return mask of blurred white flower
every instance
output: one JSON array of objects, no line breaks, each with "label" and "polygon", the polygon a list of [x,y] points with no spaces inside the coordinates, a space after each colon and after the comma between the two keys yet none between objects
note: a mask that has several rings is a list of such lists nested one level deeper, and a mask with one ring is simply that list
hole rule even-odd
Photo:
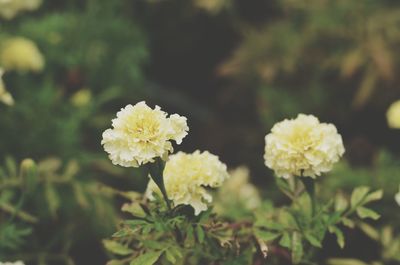
[{"label": "blurred white flower", "polygon": [[395,199],[398,205],[400,206],[400,184],[399,187],[399,192],[395,195]]},{"label": "blurred white flower", "polygon": [[[257,208],[261,205],[261,197],[258,190],[254,185],[249,182],[250,172],[248,168],[244,166],[241,166],[229,172],[230,173],[230,177],[219,190],[218,194],[218,198],[220,203],[219,206],[223,208],[225,204],[226,205],[236,205],[239,203],[244,206],[248,210],[253,210]],[[222,211],[225,209],[219,209]]]},{"label": "blurred white flower", "polygon": [[136,167],[150,162],[154,162],[155,158],[160,157],[165,159],[169,153],[173,152],[172,140],[179,144],[181,143],[183,138],[187,135],[188,128],[186,118],[175,114],[171,115],[170,117],[157,106],[153,109],[147,106],[145,102],[140,102],[133,106],[128,105],[117,113],[117,117],[112,120],[112,128],[104,131],[103,136],[102,143],[113,164],[128,167]]},{"label": "blurred white flower", "polygon": [[400,129],[400,100],[396,100],[398,101],[393,102],[389,107],[386,114],[388,125],[391,128],[396,129]]},{"label": "blurred white flower", "polygon": [[2,76],[4,72],[0,67],[0,101],[9,106],[14,104],[14,101],[12,95],[7,91],[4,83],[2,79]]},{"label": "blurred white flower", "polygon": [[[216,188],[222,185],[222,184],[229,176],[226,165],[221,162],[218,157],[206,151],[202,153],[198,150],[191,154],[180,152],[170,156],[168,161],[166,164],[163,175],[165,187],[168,197],[172,200],[175,206],[180,205],[189,205],[193,207],[196,215],[207,209],[207,203],[212,202],[212,196],[207,192],[206,187]],[[152,193],[155,192],[161,193],[160,192],[156,184],[150,179],[146,194],[152,200]]]},{"label": "blurred white flower", "polygon": [[14,18],[19,12],[26,11],[31,11],[36,9],[41,5],[42,1],[43,0],[0,0],[0,17],[1,17],[8,20]]},{"label": "blurred white flower", "polygon": [[285,120],[274,125],[270,134],[266,135],[265,139],[266,143],[264,157],[266,166],[274,170],[278,177],[287,178],[294,176],[308,176],[314,178],[324,172],[330,171],[334,163],[336,163],[343,154],[345,150],[343,145],[342,138],[333,124],[321,123],[315,116],[309,115],[299,114],[296,119]]},{"label": "blurred white flower", "polygon": [[26,265],[21,261],[17,261],[15,262],[0,262],[0,265]]}]

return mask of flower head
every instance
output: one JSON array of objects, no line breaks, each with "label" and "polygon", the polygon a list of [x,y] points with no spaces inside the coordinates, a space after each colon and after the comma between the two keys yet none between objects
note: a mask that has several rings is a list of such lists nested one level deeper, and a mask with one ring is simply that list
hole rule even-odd
[{"label": "flower head", "polygon": [[4,72],[0,67],[0,102],[5,103],[3,104],[9,105],[9,106],[14,104],[14,101],[12,95],[7,91],[4,83],[2,79],[2,76]]},{"label": "flower head", "polygon": [[296,119],[285,120],[274,125],[270,134],[266,135],[265,140],[266,144],[264,157],[266,166],[274,170],[278,177],[289,178],[293,176],[308,176],[314,178],[324,172],[330,171],[334,163],[336,163],[343,154],[345,150],[343,145],[342,138],[333,124],[321,123],[316,117],[309,115],[299,114]]},{"label": "flower head", "polygon": [[220,206],[220,212],[222,212],[230,205],[234,205],[234,207],[238,207],[238,205],[243,205],[244,208],[248,210],[253,210],[261,205],[261,197],[258,190],[253,184],[249,182],[250,172],[248,168],[244,166],[241,166],[229,172],[230,173],[230,177],[219,190],[218,197],[220,204],[215,206]]},{"label": "flower head", "polygon": [[[207,209],[207,203],[212,202],[212,196],[207,192],[206,187],[215,188],[221,186],[224,181],[229,177],[226,165],[221,162],[218,157],[206,151],[202,153],[198,150],[191,154],[180,152],[170,156],[163,173],[165,189],[169,198],[173,201],[174,205],[189,205],[193,207],[196,215]],[[147,190],[148,197],[152,198],[152,192],[160,192],[156,184],[151,179],[150,181]]]},{"label": "flower head", "polygon": [[42,1],[43,0],[0,0],[0,17],[2,17],[6,19],[11,19],[15,17],[19,12],[24,11],[31,11],[37,9],[40,5]]},{"label": "flower head", "polygon": [[387,111],[386,115],[388,124],[390,128],[399,129],[400,129],[400,100],[398,100],[393,103],[390,106]]},{"label": "flower head", "polygon": [[128,105],[117,113],[117,117],[112,120],[112,128],[104,131],[103,135],[102,143],[113,164],[120,165],[126,167],[135,167],[150,162],[154,162],[154,159],[158,157],[164,158],[174,150],[171,141],[175,141],[179,145],[183,139],[187,134],[188,128],[186,118],[175,114],[169,116],[157,106],[152,110],[145,102],[140,102],[133,106]]},{"label": "flower head", "polygon": [[5,41],[1,48],[0,55],[0,61],[5,70],[29,71],[37,72],[41,71],[44,67],[45,62],[43,57],[35,43],[28,39],[20,37],[15,37],[17,38],[12,38]]}]

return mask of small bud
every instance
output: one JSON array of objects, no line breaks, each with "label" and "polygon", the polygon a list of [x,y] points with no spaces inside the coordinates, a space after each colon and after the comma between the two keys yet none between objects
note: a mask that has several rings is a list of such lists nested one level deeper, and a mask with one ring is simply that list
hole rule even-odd
[{"label": "small bud", "polygon": [[25,159],[21,162],[20,169],[20,177],[21,177],[25,187],[29,190],[32,190],[35,185],[37,181],[37,168],[36,164],[32,159],[28,158],[29,159]]}]

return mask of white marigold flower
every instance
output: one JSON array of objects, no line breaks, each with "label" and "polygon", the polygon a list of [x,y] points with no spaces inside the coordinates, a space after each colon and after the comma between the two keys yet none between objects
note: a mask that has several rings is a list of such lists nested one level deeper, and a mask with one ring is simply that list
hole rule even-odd
[{"label": "white marigold flower", "polygon": [[23,72],[28,71],[39,72],[44,68],[45,62],[43,56],[39,50],[35,43],[28,39],[20,37],[7,39],[1,47],[0,54],[0,61],[2,66],[6,70],[15,70]]},{"label": "white marigold flower", "polygon": [[395,196],[395,200],[400,207],[400,185],[399,187],[399,191]]},{"label": "white marigold flower", "polygon": [[0,262],[0,265],[26,265],[21,261],[17,261],[15,262]]},{"label": "white marigold flower", "polygon": [[10,106],[14,104],[14,100],[11,94],[7,91],[4,83],[2,79],[2,76],[4,72],[0,67],[0,102],[1,102],[5,104]]},{"label": "white marigold flower", "polygon": [[265,140],[266,144],[264,157],[266,166],[274,170],[278,177],[287,178],[294,176],[308,176],[314,178],[324,172],[330,171],[334,163],[338,161],[345,151],[341,135],[337,131],[336,127],[332,124],[322,123],[313,115],[309,115],[299,114],[296,119],[285,120],[274,125],[270,134],[266,135]]},{"label": "white marigold flower", "polygon": [[400,100],[397,100],[389,106],[389,107],[386,114],[388,125],[391,128],[396,129],[400,129]]},{"label": "white marigold flower", "polygon": [[40,5],[42,1],[43,0],[0,0],[0,17],[1,17],[8,20],[14,18],[19,12],[26,11],[31,11],[37,9]]},{"label": "white marigold flower", "polygon": [[215,207],[219,206],[217,210],[222,213],[225,210],[224,205],[235,205],[236,208],[239,204],[243,205],[245,209],[249,210],[253,210],[257,208],[261,205],[261,197],[257,188],[253,184],[249,182],[250,174],[250,170],[245,166],[241,166],[229,172],[230,177],[224,184],[220,189],[218,193],[218,198],[220,203]]},{"label": "white marigold flower", "polygon": [[175,114],[169,117],[157,105],[153,110],[142,101],[133,106],[129,105],[119,111],[116,118],[112,120],[112,128],[105,131],[102,136],[102,144],[113,164],[128,167],[136,167],[150,162],[154,162],[154,159],[159,157],[164,158],[174,150],[171,141],[175,141],[179,145],[183,138],[187,135],[188,129],[186,118]]},{"label": "white marigold flower", "polygon": [[[189,205],[193,207],[196,215],[207,209],[207,203],[212,202],[212,196],[207,192],[206,187],[215,188],[221,186],[222,184],[229,176],[226,165],[221,162],[218,157],[206,151],[202,153],[198,150],[191,154],[180,152],[170,156],[163,173],[164,183],[168,198],[173,202],[175,206],[180,205]],[[152,193],[155,192],[161,193],[160,192],[156,184],[151,179],[147,189],[147,196],[152,200]]]}]

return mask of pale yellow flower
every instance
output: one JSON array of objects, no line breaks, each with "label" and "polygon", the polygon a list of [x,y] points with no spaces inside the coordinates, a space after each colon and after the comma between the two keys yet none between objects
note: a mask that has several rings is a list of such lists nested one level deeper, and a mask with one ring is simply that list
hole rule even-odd
[{"label": "pale yellow flower", "polygon": [[219,190],[218,193],[219,204],[218,205],[220,209],[217,211],[222,212],[225,205],[237,205],[238,203],[244,206],[245,209],[249,210],[253,210],[257,208],[261,205],[261,197],[258,190],[254,185],[249,182],[250,172],[248,168],[244,166],[241,166],[229,172],[230,173],[230,177]]},{"label": "pale yellow flower", "polygon": [[399,188],[399,192],[395,195],[395,199],[398,205],[400,206],[400,185]]},{"label": "pale yellow flower", "polygon": [[113,164],[120,165],[126,167],[134,167],[154,161],[154,159],[160,157],[165,159],[169,153],[173,152],[173,147],[171,141],[175,141],[179,145],[183,138],[187,135],[188,129],[186,118],[175,114],[171,115],[170,117],[157,106],[153,109],[147,106],[145,102],[138,102],[135,106],[129,105],[119,111],[116,118],[112,120],[112,129],[107,129],[103,134],[102,144]]},{"label": "pale yellow flower", "polygon": [[345,151],[343,144],[341,135],[337,131],[336,127],[332,124],[320,123],[316,117],[309,115],[299,114],[296,119],[285,120],[274,125],[270,134],[266,135],[265,139],[266,143],[264,157],[266,166],[274,170],[276,175],[283,178],[289,178],[293,176],[308,176],[314,178],[324,172],[330,171],[334,163],[338,161]]},{"label": "pale yellow flower", "polygon": [[5,70],[15,70],[23,72],[27,71],[40,72],[44,67],[45,62],[43,57],[35,43],[28,39],[20,37],[16,37],[6,40],[5,43],[1,46],[0,55],[0,62],[2,66]]},{"label": "pale yellow flower", "polygon": [[[202,153],[198,150],[191,154],[180,152],[170,156],[168,161],[166,164],[163,175],[165,187],[168,197],[176,205],[189,205],[193,207],[196,215],[207,209],[207,203],[212,202],[212,197],[206,190],[207,187],[214,188],[221,186],[222,184],[229,176],[226,165],[221,162],[218,157],[206,151]],[[151,193],[156,192],[161,193],[153,180],[150,180],[147,190],[147,195],[150,199],[152,198]]]},{"label": "pale yellow flower", "polygon": [[9,106],[14,104],[14,100],[11,94],[7,91],[4,83],[2,79],[2,76],[4,72],[0,67],[0,102],[5,103],[3,104],[9,105]]},{"label": "pale yellow flower", "polygon": [[37,9],[40,5],[42,1],[43,0],[0,0],[0,17],[1,17],[5,19],[11,19],[15,17],[19,12],[26,11],[31,11]]},{"label": "pale yellow flower", "polygon": [[400,129],[400,100],[398,100],[393,103],[390,106],[387,111],[386,115],[388,124],[390,128],[399,129]]}]

